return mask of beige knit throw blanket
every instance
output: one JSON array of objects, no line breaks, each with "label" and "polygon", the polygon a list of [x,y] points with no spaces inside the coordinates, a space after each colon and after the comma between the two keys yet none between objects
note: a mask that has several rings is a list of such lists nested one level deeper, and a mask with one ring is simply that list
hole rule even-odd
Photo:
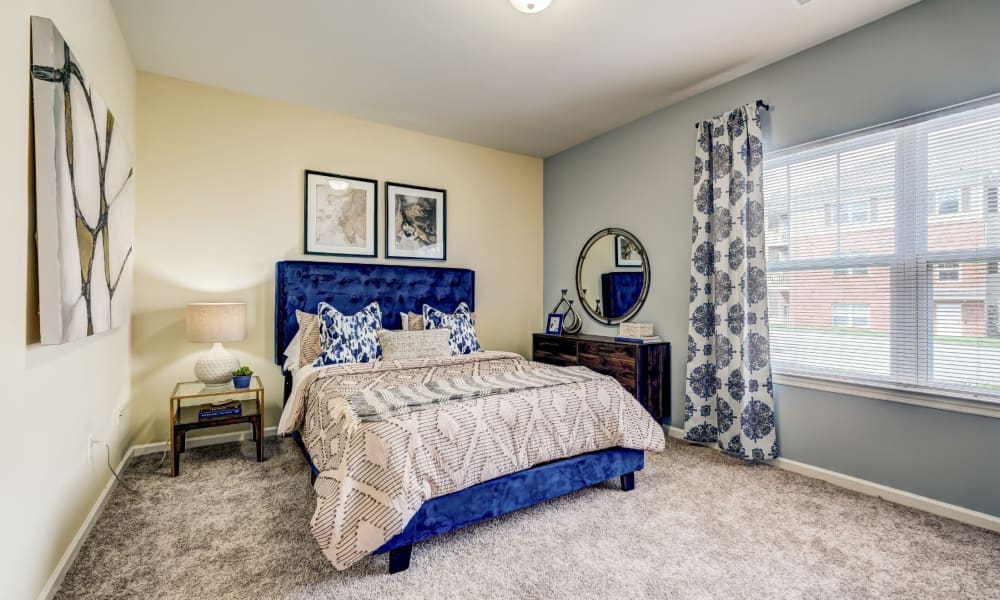
[{"label": "beige knit throw blanket", "polygon": [[415,411],[428,409],[442,403],[466,400],[491,395],[588,381],[604,377],[584,367],[569,367],[562,369],[544,368],[495,374],[451,378],[404,386],[393,386],[378,390],[362,390],[348,396],[349,411],[344,414],[348,430],[353,430],[360,421],[380,421]]}]

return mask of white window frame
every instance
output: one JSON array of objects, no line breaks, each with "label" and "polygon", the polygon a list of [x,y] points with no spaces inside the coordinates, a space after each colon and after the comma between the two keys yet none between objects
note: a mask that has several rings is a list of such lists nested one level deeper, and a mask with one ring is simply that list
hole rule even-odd
[{"label": "white window frame", "polygon": [[[928,294],[918,294],[916,313],[908,316],[895,310],[903,304],[904,292],[896,282],[905,268],[903,256],[916,256],[918,289],[932,291],[931,266],[940,263],[968,263],[1000,261],[1000,249],[989,253],[982,249],[929,251],[927,247],[927,227],[930,219],[940,218],[936,209],[928,212],[929,193],[919,193],[911,180],[896,186],[896,253],[888,255],[869,255],[849,258],[790,260],[780,264],[768,264],[769,273],[784,273],[807,269],[889,267],[891,275],[891,360],[893,371],[905,368],[918,383],[914,386],[880,380],[873,376],[855,377],[774,369],[772,378],[776,384],[892,401],[978,415],[1000,418],[1000,399],[975,392],[940,388],[928,380],[931,340],[933,336],[933,303]],[[796,162],[808,160],[835,153],[828,146],[855,137],[866,136],[872,146],[891,140],[895,142],[899,168],[901,153],[917,148],[923,157],[927,151],[927,131],[920,134],[902,130],[906,126],[983,106],[1000,104],[1000,93],[990,97],[874,127],[772,152],[765,154],[765,167],[769,169]],[[902,352],[901,332],[913,329],[915,319],[918,336],[917,353]],[[919,219],[899,218],[901,200],[907,196],[913,198],[909,209],[928,216]],[[983,181],[984,212],[993,212],[990,193],[996,194],[997,182]],[[837,206],[827,205],[827,215],[832,217],[834,225],[841,226]],[[926,160],[918,161],[922,171],[915,179],[926,178]],[[962,198],[960,188],[958,215],[962,215]],[[956,212],[942,216],[951,219]],[[787,202],[787,190],[783,196]]]}]

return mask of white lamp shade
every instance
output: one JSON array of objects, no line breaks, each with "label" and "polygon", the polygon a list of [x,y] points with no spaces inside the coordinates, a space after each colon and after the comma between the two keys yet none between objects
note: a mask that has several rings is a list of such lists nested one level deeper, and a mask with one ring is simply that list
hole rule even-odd
[{"label": "white lamp shade", "polygon": [[230,342],[240,341],[246,338],[246,303],[191,303],[186,306],[186,336],[189,341],[203,343]]}]

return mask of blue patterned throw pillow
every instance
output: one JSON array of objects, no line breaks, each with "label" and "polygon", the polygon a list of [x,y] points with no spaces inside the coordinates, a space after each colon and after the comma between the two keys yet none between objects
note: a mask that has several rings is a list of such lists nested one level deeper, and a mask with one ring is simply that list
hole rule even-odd
[{"label": "blue patterned throw pillow", "polygon": [[320,341],[321,351],[313,364],[316,367],[337,364],[367,362],[380,358],[381,352],[377,334],[381,327],[381,311],[377,302],[373,302],[354,315],[345,315],[329,304],[321,302],[318,307],[318,315],[320,323]]},{"label": "blue patterned throw pillow", "polygon": [[453,355],[467,354],[481,350],[474,327],[472,315],[467,304],[463,302],[459,305],[454,313],[448,314],[426,304],[423,307],[424,324],[426,329],[449,328],[451,332],[449,343]]}]

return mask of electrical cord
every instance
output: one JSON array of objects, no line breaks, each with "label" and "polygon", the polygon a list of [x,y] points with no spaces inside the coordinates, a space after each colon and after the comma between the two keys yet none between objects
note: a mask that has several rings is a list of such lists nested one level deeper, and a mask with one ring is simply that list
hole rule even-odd
[{"label": "electrical cord", "polygon": [[120,486],[132,494],[137,494],[138,492],[134,489],[126,485],[112,466],[110,459],[110,445],[106,442],[102,440],[93,440],[91,444],[103,444],[106,450],[106,464],[109,470]]}]

